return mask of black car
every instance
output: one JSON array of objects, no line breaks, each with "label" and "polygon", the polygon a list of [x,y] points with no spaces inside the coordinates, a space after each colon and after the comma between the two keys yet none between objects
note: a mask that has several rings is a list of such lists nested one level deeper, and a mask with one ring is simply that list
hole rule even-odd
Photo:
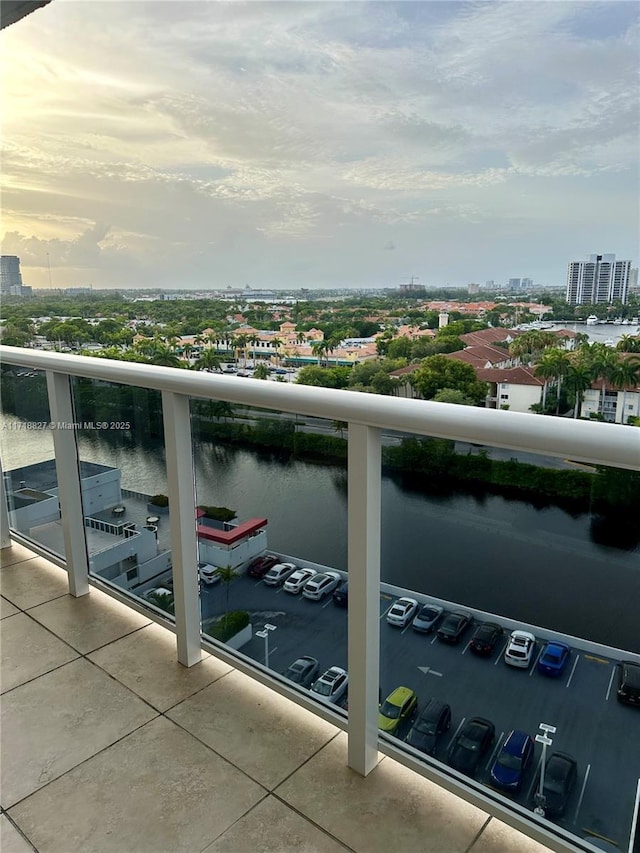
[{"label": "black car", "polygon": [[576,783],[577,775],[577,762],[571,755],[560,752],[554,752],[547,760],[545,767],[542,793],[545,799],[544,808],[546,816],[559,817],[565,812],[571,792]]},{"label": "black car", "polygon": [[449,705],[432,698],[425,706],[406,738],[406,743],[432,756],[435,752],[438,737],[449,729],[451,724],[451,710]]},{"label": "black car", "polygon": [[250,577],[257,578],[263,578],[271,568],[279,562],[279,557],[272,555],[264,555],[257,558],[248,566],[247,573]]},{"label": "black car", "polygon": [[470,614],[459,611],[455,611],[447,615],[437,631],[437,636],[441,641],[454,644],[459,642],[467,627],[471,624],[472,618]]},{"label": "black car", "polygon": [[495,727],[489,720],[479,717],[475,717],[467,721],[452,742],[447,753],[447,763],[455,769],[468,775],[474,775],[481,760],[491,748],[495,738]]},{"label": "black car", "polygon": [[477,628],[470,643],[470,650],[480,656],[490,656],[501,639],[504,633],[502,628],[498,625],[494,623],[484,623]]},{"label": "black car", "polygon": [[348,607],[348,581],[343,581],[339,587],[334,590],[333,595],[333,601],[335,605],[342,607]]},{"label": "black car", "polygon": [[287,678],[291,681],[305,688],[309,688],[318,675],[319,669],[319,664],[317,659],[309,656],[303,656],[292,663],[283,674]]},{"label": "black car", "polygon": [[627,661],[622,661],[618,666],[618,678],[617,695],[618,701],[624,703],[640,707],[640,665]]}]

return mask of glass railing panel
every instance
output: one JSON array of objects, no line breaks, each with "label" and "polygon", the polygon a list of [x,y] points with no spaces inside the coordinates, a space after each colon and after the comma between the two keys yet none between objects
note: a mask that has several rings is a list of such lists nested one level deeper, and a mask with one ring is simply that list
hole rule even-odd
[{"label": "glass railing panel", "polygon": [[65,553],[58,495],[58,482],[53,441],[53,430],[59,426],[51,423],[45,372],[4,364],[0,376],[1,388],[0,443],[10,527],[14,530],[53,554],[63,558]]},{"label": "glass railing panel", "polygon": [[173,613],[173,581],[161,393],[153,390],[83,378],[71,379],[77,427],[77,443],[82,475],[84,521],[90,574],[138,597],[170,618]]},{"label": "glass railing panel", "polygon": [[[380,683],[382,704],[379,727],[399,746],[415,749],[413,755],[459,773],[458,779],[480,784],[484,791],[516,803],[536,817],[536,808],[559,827],[580,837],[590,833],[611,839],[622,849],[628,849],[637,788],[640,747],[640,637],[637,614],[640,591],[640,474],[507,450],[437,440],[383,436]],[[632,662],[621,688],[624,658]]]},{"label": "glass railing panel", "polygon": [[[203,635],[224,639],[264,666],[281,674],[286,673],[307,688],[333,666],[347,671],[347,613],[343,597],[334,606],[334,593],[347,573],[347,534],[346,425],[326,420],[220,402],[191,399],[191,412],[197,501]],[[344,707],[347,701],[348,674],[336,694],[316,694],[321,701],[333,700]],[[238,628],[238,637],[230,639],[231,627]],[[311,660],[290,668],[303,657]],[[333,572],[335,577],[324,578],[325,570]],[[323,584],[315,583],[321,573]]]}]

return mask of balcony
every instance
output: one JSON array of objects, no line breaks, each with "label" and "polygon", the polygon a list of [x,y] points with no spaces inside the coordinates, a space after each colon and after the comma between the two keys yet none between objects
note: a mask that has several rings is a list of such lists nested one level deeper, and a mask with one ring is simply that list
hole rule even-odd
[{"label": "balcony", "polygon": [[290,851],[375,851],[428,849],[445,853],[541,853],[545,848],[387,757],[365,778],[347,768],[346,734],[210,655],[189,669],[176,664],[174,635],[96,589],[80,599],[69,595],[66,572],[16,543],[2,550],[3,803],[2,850],[13,853],[44,851],[102,850],[165,853],[201,850],[240,853],[257,850]]},{"label": "balcony", "polygon": [[[50,421],[74,425],[83,399],[77,379],[160,390],[170,514],[159,522],[165,541],[149,530],[150,563],[157,568],[170,543],[175,616],[149,606],[142,596],[94,570],[101,548],[88,542],[87,532],[109,535],[86,524],[88,504],[112,484],[112,472],[95,470],[91,489],[83,482],[77,454],[82,426],[47,431],[56,470],[55,484],[24,496],[25,506],[36,506],[29,529],[14,530],[14,545],[3,550],[4,706],[3,823],[13,822],[37,849],[208,850],[308,849],[482,851],[593,850],[574,832],[535,817],[531,808],[450,771],[442,762],[423,759],[396,739],[378,736],[378,688],[392,662],[384,643],[400,643],[400,633],[381,643],[381,432],[398,431],[571,460],[580,465],[600,464],[638,471],[638,434],[634,429],[524,415],[195,374],[170,369],[3,348],[3,361],[46,374]],[[349,602],[345,647],[350,681],[348,713],[315,701],[277,675],[258,641],[239,654],[201,633],[205,591],[197,588],[198,545],[195,507],[201,486],[193,466],[193,400],[224,401],[349,424],[347,515]],[[247,580],[235,579],[232,594],[254,595]],[[620,834],[631,852],[635,840],[626,823]],[[4,472],[11,468],[10,445],[2,445]],[[585,651],[616,651],[587,641]],[[129,482],[125,512],[136,495]],[[62,514],[50,516],[54,495]],[[9,504],[12,521],[21,507]],[[10,520],[3,496],[4,525]],[[525,675],[522,690],[535,683]],[[273,485],[269,496],[285,495]]]}]

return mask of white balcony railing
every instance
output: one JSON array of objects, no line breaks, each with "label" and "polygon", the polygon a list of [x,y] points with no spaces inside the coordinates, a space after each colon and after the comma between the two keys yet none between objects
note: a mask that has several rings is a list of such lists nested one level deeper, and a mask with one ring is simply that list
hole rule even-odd
[{"label": "white balcony railing", "polygon": [[[375,765],[380,750],[555,850],[581,850],[573,837],[560,828],[534,818],[531,812],[432,763],[426,763],[378,737],[381,451],[380,430],[387,429],[575,460],[581,462],[640,471],[640,431],[636,428],[302,386],[298,386],[32,350],[0,347],[0,357],[6,363],[46,372],[51,421],[55,424],[74,424],[71,377],[82,377],[158,390],[162,393],[168,489],[171,496],[170,528],[174,579],[175,621],[178,660],[187,667],[199,661],[203,647],[305,707],[348,730],[348,765],[365,776]],[[192,396],[348,422],[348,560],[349,582],[348,638],[349,700],[348,720],[318,706],[251,660],[233,655],[223,647],[202,645],[198,582],[192,567],[197,564],[197,541],[194,523],[194,478],[189,401]],[[70,593],[77,596],[88,593],[90,584],[82,505],[75,430],[52,429]],[[2,546],[8,545],[8,519],[4,492],[0,496],[3,525]],[[108,589],[109,593],[134,606],[127,597]]]}]

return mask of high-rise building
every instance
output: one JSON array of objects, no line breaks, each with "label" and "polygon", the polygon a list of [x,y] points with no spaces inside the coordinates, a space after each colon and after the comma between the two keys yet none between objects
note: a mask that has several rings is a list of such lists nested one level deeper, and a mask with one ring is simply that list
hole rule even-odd
[{"label": "high-rise building", "polygon": [[566,300],[570,305],[609,303],[620,300],[623,304],[627,301],[631,264],[631,260],[616,261],[615,254],[606,254],[602,255],[590,255],[587,261],[575,261],[568,264]]},{"label": "high-rise building", "polygon": [[527,278],[522,278],[521,283],[521,289],[524,291],[528,291],[533,289],[534,283],[531,278],[525,277]]},{"label": "high-rise building", "polygon": [[21,295],[22,279],[20,269],[20,260],[17,256],[5,255],[0,255],[0,293],[6,294]]},{"label": "high-rise building", "polygon": [[508,289],[510,291],[519,291],[521,284],[521,278],[509,278]]}]

